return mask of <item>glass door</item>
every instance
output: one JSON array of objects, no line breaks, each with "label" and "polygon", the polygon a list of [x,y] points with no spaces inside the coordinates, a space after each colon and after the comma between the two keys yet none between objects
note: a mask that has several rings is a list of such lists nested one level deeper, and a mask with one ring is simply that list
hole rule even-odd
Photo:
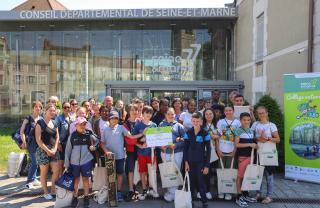
[{"label": "glass door", "polygon": [[151,90],[150,92],[151,98],[154,97],[156,97],[160,99],[163,98],[165,98],[169,100],[170,104],[170,106],[174,98],[181,98],[181,99],[185,98],[194,99],[197,101],[197,90],[191,91],[185,91],[161,90]]},{"label": "glass door", "polygon": [[150,100],[149,95],[149,89],[111,89],[111,95],[114,99],[114,103],[115,102],[118,100],[123,100],[125,104],[125,105],[130,104],[132,99],[134,98],[138,98],[144,101],[148,101],[147,102]]}]

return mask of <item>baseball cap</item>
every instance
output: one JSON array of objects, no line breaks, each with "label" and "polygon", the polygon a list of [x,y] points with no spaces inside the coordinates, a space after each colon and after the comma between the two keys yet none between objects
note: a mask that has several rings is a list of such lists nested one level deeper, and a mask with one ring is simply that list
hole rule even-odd
[{"label": "baseball cap", "polygon": [[116,111],[110,111],[109,115],[109,119],[114,118],[119,118],[119,113]]},{"label": "baseball cap", "polygon": [[76,117],[75,124],[75,125],[85,123],[83,122],[87,123],[87,120],[83,117],[78,117],[77,119]]}]

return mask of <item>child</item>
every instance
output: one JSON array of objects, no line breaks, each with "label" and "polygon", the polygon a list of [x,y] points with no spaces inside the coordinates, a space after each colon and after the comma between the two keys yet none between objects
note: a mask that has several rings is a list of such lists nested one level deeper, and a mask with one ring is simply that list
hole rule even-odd
[{"label": "child", "polygon": [[236,198],[236,203],[241,207],[249,207],[248,202],[256,202],[256,199],[254,198],[249,197],[249,195],[247,191],[242,193],[241,188],[242,179],[243,179],[246,168],[250,163],[251,157],[252,148],[257,150],[257,144],[255,143],[253,131],[250,129],[250,125],[251,121],[250,114],[245,112],[246,113],[241,113],[240,116],[241,127],[237,128],[235,133],[236,135],[235,142],[237,150],[238,162],[238,172],[236,184],[237,186],[237,190],[238,194]]},{"label": "child", "polygon": [[75,178],[74,185],[74,196],[72,202],[72,207],[76,207],[78,203],[78,186],[80,177],[80,173],[83,181],[84,193],[84,207],[89,207],[89,176],[91,178],[93,154],[89,151],[95,151],[99,144],[98,138],[93,135],[91,131],[86,130],[87,120],[83,117],[78,117],[74,123],[76,129],[71,135],[68,140],[66,147],[65,154],[65,160],[64,164],[65,168],[70,170]]},{"label": "child", "polygon": [[[147,181],[148,177],[147,172],[148,172],[147,165],[151,163],[152,162],[151,157],[151,148],[148,148],[146,142],[145,138],[141,138],[139,142],[136,144],[137,148],[137,154],[139,167],[139,171],[141,179],[142,187],[143,191],[142,192],[139,196],[139,200],[145,200],[146,197],[148,193],[147,188]],[[144,106],[142,110],[142,121],[137,123],[136,124],[134,128],[134,134],[138,134],[144,132],[146,128],[152,128],[157,127],[156,124],[151,121],[151,118],[153,114],[153,110],[151,106]],[[149,191],[149,195],[151,195],[154,197],[158,197],[157,191],[154,192],[151,188]],[[156,160],[156,158],[153,159]]]},{"label": "child", "polygon": [[[159,127],[163,127],[170,126],[172,127],[172,133],[173,145],[169,146],[162,147],[161,150],[161,156],[164,160],[169,161],[174,150],[174,154],[175,162],[179,170],[180,170],[183,157],[183,152],[184,144],[183,139],[182,139],[185,134],[184,126],[176,121],[175,120],[175,112],[173,108],[169,108],[166,113],[165,116],[165,120],[164,120],[160,123]],[[164,198],[167,202],[171,202],[174,200],[175,196],[175,191],[176,191],[178,187],[170,187],[172,188],[168,188],[167,192],[165,193]]]},{"label": "child", "polygon": [[[234,106],[243,106],[247,103],[246,102],[243,95],[239,94],[237,94],[234,98]],[[251,105],[250,108],[250,113],[251,121],[253,122],[255,121],[255,117],[253,111],[254,109]],[[249,105],[248,102],[247,105]]]},{"label": "child", "polygon": [[207,131],[200,127],[202,123],[202,118],[201,113],[197,112],[192,114],[191,123],[192,121],[192,127],[184,136],[185,145],[184,149],[185,171],[190,171],[191,181],[191,192],[193,193],[195,190],[195,184],[197,184],[197,189],[200,193],[202,202],[204,208],[208,207],[206,195],[205,175],[207,175],[209,171],[211,147],[210,146],[210,136]]},{"label": "child", "polygon": [[[235,131],[238,127],[242,126],[241,125],[240,121],[234,118],[234,110],[233,106],[226,106],[224,110],[225,116],[227,116],[223,119],[220,119],[217,124],[217,128],[220,135],[220,139],[216,140],[217,144],[216,143],[216,148],[218,155],[222,160],[223,161],[224,167],[230,167],[233,156],[234,157],[236,149],[235,148],[234,143]],[[219,194],[218,196],[220,199],[231,200],[232,198],[231,194]],[[219,162],[219,168],[221,166]]]},{"label": "child", "polygon": [[101,147],[104,151],[105,155],[114,154],[115,154],[116,170],[117,178],[117,182],[118,194],[117,192],[118,201],[123,201],[122,186],[123,179],[122,175],[124,172],[125,155],[124,146],[124,136],[131,137],[129,138],[135,139],[143,136],[143,134],[140,134],[133,136],[130,133],[126,128],[121,125],[119,125],[119,113],[116,111],[111,110],[109,114],[109,126],[104,127],[103,138],[101,138]]}]

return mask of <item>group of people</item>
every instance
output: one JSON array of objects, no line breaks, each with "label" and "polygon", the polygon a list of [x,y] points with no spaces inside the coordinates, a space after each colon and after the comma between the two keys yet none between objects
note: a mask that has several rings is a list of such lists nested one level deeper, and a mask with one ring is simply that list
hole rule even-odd
[{"label": "group of people", "polygon": [[[55,183],[65,170],[70,171],[75,178],[74,195],[71,206],[76,207],[78,203],[78,188],[80,176],[82,176],[84,195],[84,205],[89,206],[89,186],[93,168],[102,155],[114,155],[117,175],[118,201],[129,200],[145,200],[147,196],[159,197],[158,192],[148,185],[148,164],[172,160],[171,154],[174,154],[174,162],[182,172],[188,172],[190,176],[192,196],[202,201],[204,207],[208,206],[207,201],[213,199],[210,180],[215,177],[215,168],[221,168],[220,161],[210,162],[211,151],[215,151],[225,167],[230,167],[234,160],[238,170],[236,185],[238,194],[235,196],[236,202],[240,207],[246,207],[252,202],[256,202],[261,195],[259,190],[254,197],[247,192],[241,191],[241,183],[247,166],[250,162],[252,149],[258,149],[258,143],[271,142],[279,144],[280,140],[276,125],[269,121],[267,108],[261,106],[256,109],[257,122],[252,107],[249,113],[242,113],[239,118],[234,118],[234,106],[244,105],[245,101],[243,96],[234,91],[229,94],[229,100],[226,104],[221,101],[219,90],[214,90],[212,98],[199,100],[197,109],[197,102],[192,99],[174,98],[171,103],[165,98],[153,98],[148,106],[143,101],[135,97],[130,104],[126,105],[119,99],[114,107],[112,96],[106,96],[102,104],[92,99],[82,102],[80,107],[75,99],[62,103],[61,113],[57,108],[58,98],[54,96],[50,97],[45,108],[39,100],[32,103],[32,114],[24,119],[21,129],[21,133],[23,142],[22,147],[27,148],[32,164],[29,170],[26,187],[31,188],[35,185],[40,185],[36,178],[37,167],[40,166],[40,180],[44,193],[44,198],[51,201],[55,196]],[[172,145],[154,148],[149,148],[146,143],[146,129],[158,127],[170,126],[172,130]],[[272,203],[273,176],[274,167],[265,167],[265,173],[267,180],[267,193],[262,203]],[[136,160],[141,180],[141,190],[139,193],[134,184],[134,173]],[[163,198],[169,202],[173,201],[178,187],[167,188]],[[122,192],[123,178],[125,174],[128,182],[128,192],[125,197]],[[50,193],[47,186],[47,177],[50,165],[52,173],[51,179],[52,184]],[[232,194],[226,193],[218,193],[218,199],[232,200]],[[24,134],[26,128],[32,128],[28,136]]]}]

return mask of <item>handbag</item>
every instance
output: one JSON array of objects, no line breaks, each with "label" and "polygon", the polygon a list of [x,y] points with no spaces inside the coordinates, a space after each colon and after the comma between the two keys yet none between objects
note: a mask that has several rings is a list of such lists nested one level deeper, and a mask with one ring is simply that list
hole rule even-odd
[{"label": "handbag", "polygon": [[217,154],[215,149],[215,145],[214,145],[212,140],[210,140],[211,152],[210,159],[210,163],[217,161],[219,158]]},{"label": "handbag", "polygon": [[260,160],[260,165],[265,166],[277,166],[279,165],[278,160],[278,154],[276,144],[272,142],[269,142],[261,143],[259,141],[258,145],[259,147],[258,152]]},{"label": "handbag", "polygon": [[96,191],[100,190],[105,186],[107,186],[106,175],[106,167],[101,167],[101,164],[99,159],[99,166],[96,166],[94,169],[93,173],[93,177],[92,190]]},{"label": "handbag", "polygon": [[56,186],[56,199],[55,203],[54,208],[58,208],[67,207],[71,205],[73,197],[73,191],[70,191],[65,189],[58,186]]},{"label": "handbag", "polygon": [[94,196],[93,198],[95,202],[96,201],[99,204],[103,204],[107,201],[108,197],[108,188],[107,186],[103,186]]},{"label": "handbag", "polygon": [[137,185],[140,180],[141,180],[139,170],[139,165],[137,159],[135,162],[134,174],[133,177],[133,181],[134,185]]},{"label": "handbag", "polygon": [[244,177],[242,183],[241,190],[248,191],[253,191],[260,190],[260,189],[262,182],[264,171],[264,166],[260,166],[259,163],[259,154],[257,154],[257,164],[253,164],[254,154],[254,149],[252,148],[251,156],[251,160],[245,171]]},{"label": "handbag", "polygon": [[229,169],[225,169],[221,158],[220,159],[221,169],[217,169],[217,173],[218,189],[218,193],[220,194],[227,193],[232,194],[236,194],[237,192],[236,184],[237,174],[237,169],[234,169],[233,166],[234,162],[234,158],[232,158],[231,166]]},{"label": "handbag", "polygon": [[64,172],[62,176],[57,180],[55,184],[60,187],[65,189],[69,191],[74,191],[74,178],[73,174],[69,171],[65,171],[67,172]]},{"label": "handbag", "polygon": [[174,150],[173,153],[171,155],[171,161],[169,162],[168,163],[164,157],[163,163],[159,164],[159,168],[161,179],[162,184],[162,188],[176,187],[182,185],[183,183],[183,178],[180,171],[175,162],[174,154]]},{"label": "handbag", "polygon": [[157,188],[157,177],[156,172],[157,168],[154,160],[154,148],[152,148],[151,153],[151,164],[149,164],[147,165],[148,169],[148,177],[149,185],[153,190],[155,195],[159,194],[158,193]]},{"label": "handbag", "polygon": [[[182,189],[183,190],[176,190],[175,193],[175,197],[174,202],[175,208],[192,208],[192,200],[190,188],[190,181],[188,171],[187,173],[186,171]],[[187,183],[188,188],[186,190],[185,184]]]}]

